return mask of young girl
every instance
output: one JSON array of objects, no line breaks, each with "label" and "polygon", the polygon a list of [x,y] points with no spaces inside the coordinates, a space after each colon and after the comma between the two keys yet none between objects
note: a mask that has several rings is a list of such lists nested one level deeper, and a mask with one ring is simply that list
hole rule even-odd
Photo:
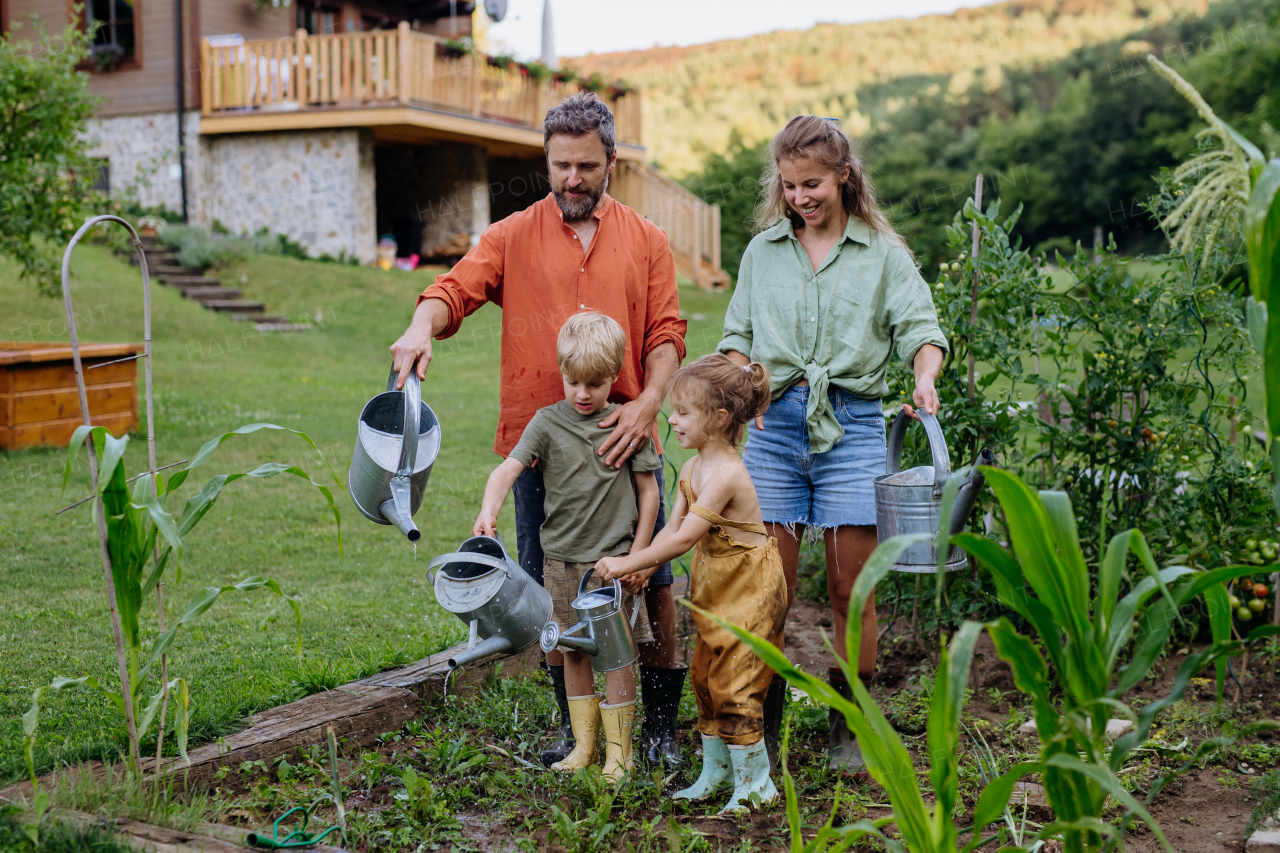
[{"label": "young girl", "polygon": [[[672,413],[669,419],[682,447],[698,451],[683,467],[671,521],[648,548],[597,562],[596,572],[605,579],[620,578],[675,558],[695,547],[691,568],[690,598],[695,605],[780,646],[788,602],[786,585],[776,540],[766,535],[755,490],[737,451],[745,423],[767,410],[770,398],[769,371],[757,362],[740,367],[723,354],[706,355],[676,372],[670,386]],[[694,785],[675,794],[676,798],[704,801],[732,782],[733,792],[722,813],[742,809],[753,793],[766,801],[776,796],[763,736],[763,703],[773,674],[749,648],[713,621],[695,614],[698,636],[691,672],[698,708],[704,761],[701,773]]]}]

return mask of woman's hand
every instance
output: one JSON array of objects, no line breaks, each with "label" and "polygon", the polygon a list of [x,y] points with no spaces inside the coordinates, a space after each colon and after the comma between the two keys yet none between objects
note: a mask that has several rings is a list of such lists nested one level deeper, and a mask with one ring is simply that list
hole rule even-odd
[{"label": "woman's hand", "polygon": [[[942,349],[932,344],[924,344],[918,350],[913,361],[915,384],[912,397],[916,407],[921,408],[930,414],[936,416],[940,408],[940,401],[935,385],[935,381],[941,370],[944,356]],[[918,420],[918,416],[912,406],[904,404],[903,409],[909,416]]]}]

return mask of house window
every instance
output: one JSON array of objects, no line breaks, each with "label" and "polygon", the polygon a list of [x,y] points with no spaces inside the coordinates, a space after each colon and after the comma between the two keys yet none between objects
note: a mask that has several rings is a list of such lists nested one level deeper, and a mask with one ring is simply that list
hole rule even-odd
[{"label": "house window", "polygon": [[340,8],[325,6],[317,3],[309,7],[300,2],[297,9],[298,27],[313,35],[332,35],[339,31],[339,27],[342,17]]},{"label": "house window", "polygon": [[87,23],[92,33],[91,55],[94,64],[100,71],[109,71],[120,65],[122,61],[136,58],[137,50],[135,0],[90,0],[86,5]]}]

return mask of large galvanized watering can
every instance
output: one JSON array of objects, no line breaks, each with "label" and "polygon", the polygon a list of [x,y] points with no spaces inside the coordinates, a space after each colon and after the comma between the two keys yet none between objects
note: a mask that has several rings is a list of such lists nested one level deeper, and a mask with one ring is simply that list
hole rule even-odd
[{"label": "large galvanized watering can", "polygon": [[[901,411],[891,424],[887,440],[886,474],[876,477],[874,483],[878,542],[882,542],[899,534],[928,533],[935,537],[934,542],[918,543],[904,550],[893,567],[897,571],[920,573],[936,573],[938,565],[936,537],[940,524],[941,499],[944,485],[952,475],[948,448],[936,417],[921,409],[916,409],[917,414],[928,438],[933,464],[901,470],[905,434],[913,419]],[[990,448],[983,448],[958,492],[953,508],[950,530],[953,534],[961,531],[986,480],[976,466],[994,464],[994,456]],[[966,568],[967,559],[962,549],[951,546],[945,570],[952,571]]]},{"label": "large galvanized watering can", "polygon": [[[590,655],[594,672],[609,672],[628,666],[634,662],[638,655],[633,635],[633,630],[642,600],[638,595],[629,620],[624,613],[622,588],[617,578],[613,579],[612,587],[603,587],[587,592],[586,586],[595,569],[588,569],[581,579],[577,596],[571,604],[581,621],[563,634],[555,621],[548,621],[542,633],[540,645],[545,654],[560,646]],[[572,636],[580,632],[585,636]]]},{"label": "large galvanized watering can", "polygon": [[393,368],[388,381],[387,391],[374,397],[364,406],[358,421],[356,442],[348,480],[349,493],[357,508],[366,518],[377,523],[393,525],[415,543],[421,537],[412,517],[419,508],[434,463],[441,447],[441,429],[435,414],[421,399],[420,382],[415,372],[410,373],[402,392],[395,390],[396,372]]},{"label": "large galvanized watering can", "polygon": [[549,593],[535,582],[507,553],[500,538],[477,536],[464,541],[457,552],[437,556],[428,563],[428,577],[433,586],[438,604],[470,626],[468,648],[448,661],[451,669],[494,654],[515,654],[537,643],[544,627],[552,618],[552,601]]}]

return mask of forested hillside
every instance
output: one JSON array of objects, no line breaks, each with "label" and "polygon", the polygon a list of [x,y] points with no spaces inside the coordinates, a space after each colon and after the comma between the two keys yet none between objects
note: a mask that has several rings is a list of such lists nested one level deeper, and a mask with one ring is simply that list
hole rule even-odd
[{"label": "forested hillside", "polygon": [[795,114],[810,113],[841,118],[848,133],[860,137],[924,82],[962,96],[976,81],[985,91],[1000,87],[1003,67],[1033,66],[1064,57],[1081,46],[1114,40],[1155,24],[1204,15],[1208,0],[1015,0],[949,14],[848,25],[824,24],[802,31],[778,31],[747,38],[686,47],[590,55],[564,61],[582,72],[600,71],[608,79],[623,77],[644,90],[644,136],[651,158],[671,175],[682,176],[699,169],[704,153],[723,151],[735,129],[748,145],[770,136],[779,125]]},{"label": "forested hillside", "polygon": [[973,190],[974,175],[985,174],[984,199],[1000,198],[1004,212],[1025,205],[1018,231],[1028,245],[1045,250],[1091,239],[1097,226],[1132,251],[1156,246],[1153,224],[1140,205],[1155,191],[1154,176],[1195,147],[1197,122],[1189,105],[1151,71],[1144,57],[1153,52],[1186,76],[1226,120],[1273,149],[1280,148],[1273,128],[1280,128],[1280,98],[1272,93],[1280,76],[1280,0],[1224,0],[1211,4],[1036,0],[913,20],[849,26],[826,26],[717,45],[595,56],[580,60],[645,85],[645,142],[655,160],[683,177],[685,184],[722,207],[722,245],[726,268],[732,273],[750,235],[748,219],[767,140],[788,118],[803,111],[839,118],[870,164],[882,205],[926,264],[940,260],[946,246],[945,227]]}]

